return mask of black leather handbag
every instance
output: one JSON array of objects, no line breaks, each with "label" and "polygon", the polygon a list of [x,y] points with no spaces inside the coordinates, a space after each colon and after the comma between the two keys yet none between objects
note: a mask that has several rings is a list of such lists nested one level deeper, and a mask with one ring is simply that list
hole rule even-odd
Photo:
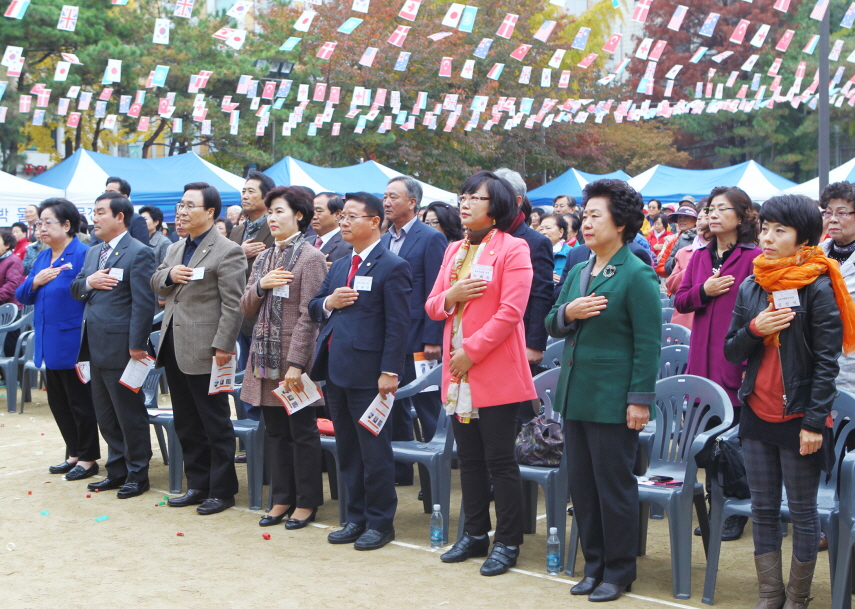
[{"label": "black leather handbag", "polygon": [[736,433],[732,430],[721,435],[716,439],[711,462],[710,474],[715,476],[718,483],[721,487],[725,496],[734,497],[740,499],[750,499],[750,493],[745,466],[741,441]]}]

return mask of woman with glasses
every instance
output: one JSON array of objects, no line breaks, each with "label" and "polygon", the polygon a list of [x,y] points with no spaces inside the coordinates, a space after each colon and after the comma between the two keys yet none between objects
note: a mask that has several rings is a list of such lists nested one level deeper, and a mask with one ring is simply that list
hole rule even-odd
[{"label": "woman with glasses", "polygon": [[449,243],[456,241],[462,240],[464,236],[459,210],[451,205],[443,202],[434,201],[427,206],[424,215],[424,222],[445,235]]},{"label": "woman with glasses", "polygon": [[527,359],[523,318],[531,287],[533,274],[527,242],[507,234],[519,214],[514,188],[505,180],[488,171],[480,171],[466,180],[461,189],[460,215],[468,237],[449,246],[425,309],[432,319],[444,321],[442,395],[457,443],[465,519],[463,537],[439,558],[448,564],[488,555],[491,528],[490,503],[494,497],[497,523],[493,547],[480,571],[483,576],[496,576],[515,566],[523,539],[522,483],[515,453],[517,414],[522,402],[530,402],[536,395]]},{"label": "woman with glasses", "polygon": [[39,221],[36,225],[36,234],[48,246],[38,256],[29,275],[16,291],[16,299],[24,305],[34,305],[33,319],[35,347],[34,362],[36,366],[46,365],[45,381],[49,406],[54,416],[66,446],[66,461],[49,468],[51,474],[65,474],[66,480],[81,480],[97,474],[99,470],[100,447],[96,417],[91,392],[91,385],[82,383],[75,366],[80,345],[85,303],[76,300],[71,296],[70,285],[82,269],[88,247],[82,244],[76,237],[80,221],[79,210],[69,201],[60,197],[44,200],[39,207]]}]

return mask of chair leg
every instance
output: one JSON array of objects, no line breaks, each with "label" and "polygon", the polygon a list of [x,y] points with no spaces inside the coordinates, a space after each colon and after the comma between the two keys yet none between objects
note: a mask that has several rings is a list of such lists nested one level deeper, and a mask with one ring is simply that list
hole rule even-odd
[{"label": "chair leg", "polygon": [[565,574],[570,577],[575,577],[575,570],[576,556],[578,552],[579,536],[578,528],[574,515],[572,522],[569,542],[566,547],[565,570]]},{"label": "chair leg", "polygon": [[443,516],[443,543],[447,544],[449,540],[450,520],[451,482],[451,473],[450,462],[439,460],[435,469],[438,482],[437,486],[438,490],[436,495],[437,501],[441,507],[441,512]]},{"label": "chair leg", "polygon": [[683,599],[690,599],[691,589],[691,560],[693,533],[691,504],[682,504],[677,498],[673,496],[668,514],[670,539],[671,545],[673,594],[674,598]]},{"label": "chair leg", "polygon": [[651,504],[647,502],[641,502],[639,512],[639,528],[638,551],[638,556],[646,556],[648,531],[648,522],[650,518],[651,508]]},{"label": "chair leg", "polygon": [[724,502],[714,492],[711,499],[712,503],[710,513],[710,533],[709,544],[707,552],[707,561],[702,602],[706,604],[712,605],[714,601],[716,582],[722,542],[721,537],[723,531],[725,516],[723,512],[724,508]]},{"label": "chair leg", "polygon": [[325,450],[324,455],[328,477],[331,500],[339,500],[337,481],[337,469],[335,456],[330,452]]},{"label": "chair leg", "polygon": [[709,549],[710,527],[709,515],[707,509],[705,497],[705,491],[702,486],[695,493],[693,497],[694,506],[696,511],[701,531],[704,551],[707,557]]},{"label": "chair leg", "polygon": [[260,510],[262,505],[264,461],[263,438],[263,433],[258,433],[262,430],[255,430],[247,436],[245,444],[247,455],[247,473],[249,497],[249,508],[252,510]]},{"label": "chair leg", "polygon": [[664,519],[665,515],[665,511],[660,506],[656,505],[650,505],[649,510],[649,519],[660,520]]},{"label": "chair leg", "polygon": [[526,534],[534,534],[536,531],[537,515],[537,509],[538,487],[537,483],[523,479],[523,518],[524,528],[523,532]]},{"label": "chair leg", "polygon": [[164,438],[162,426],[158,424],[154,425],[156,435],[162,456],[163,461],[165,465],[169,466],[168,452],[165,439]]},{"label": "chair leg", "polygon": [[174,420],[170,420],[165,426],[167,433],[168,453],[170,457],[170,461],[168,466],[169,476],[170,493],[175,494],[181,494],[183,483],[183,451],[174,426]]},{"label": "chair leg", "polygon": [[836,574],[832,582],[832,609],[849,609],[851,605],[852,584],[853,582],[852,571],[855,564],[852,560],[853,544],[853,540],[851,534],[846,543],[838,543],[835,549],[837,553],[836,564]]},{"label": "chair leg", "polygon": [[544,493],[546,497],[547,523],[547,533],[551,527],[557,528],[559,535],[559,569],[563,568],[565,556],[566,519],[567,515],[565,497],[566,499],[566,491],[562,485],[557,482],[544,487]]},{"label": "chair leg", "polygon": [[433,498],[435,496],[439,496],[434,494],[434,488],[435,484],[434,480],[436,472],[432,472],[422,463],[417,463],[419,475],[420,486],[423,497],[423,510],[425,514],[432,514]]},{"label": "chair leg", "polygon": [[[14,362],[5,369],[6,374],[7,392],[7,411],[13,413],[17,412],[17,399],[18,385],[17,366]],[[23,413],[23,403],[21,406],[21,413]]]}]

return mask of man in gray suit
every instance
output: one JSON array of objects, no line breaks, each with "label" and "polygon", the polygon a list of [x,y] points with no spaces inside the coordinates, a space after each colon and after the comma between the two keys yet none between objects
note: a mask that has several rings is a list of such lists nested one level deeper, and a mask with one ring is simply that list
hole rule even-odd
[{"label": "man in gray suit", "polygon": [[246,284],[246,257],[240,246],[220,234],[214,227],[214,219],[220,215],[221,200],[217,189],[203,182],[186,184],[181,201],[176,205],[176,219],[189,235],[170,246],[165,259],[151,278],[151,289],[166,300],[166,304],[156,365],[165,367],[172,398],[175,427],[184,455],[184,468],[189,482],[186,494],[168,501],[168,506],[181,507],[200,504],[196,511],[203,515],[214,514],[233,506],[238,484],[234,463],[235,443],[227,393],[208,394],[213,362],[222,367],[232,358],[242,320],[239,303]]},{"label": "man in gray suit", "polygon": [[344,204],[342,198],[335,193],[329,192],[324,192],[317,195],[314,199],[314,215],[311,222],[311,226],[315,230],[316,236],[313,246],[326,255],[328,269],[335,260],[351,255],[352,246],[343,239],[338,222],[342,212]]},{"label": "man in gray suit", "polygon": [[130,359],[141,360],[147,356],[148,337],[151,330],[155,300],[148,282],[155,268],[154,254],[150,247],[133,238],[128,231],[133,211],[132,203],[123,195],[116,193],[103,193],[96,201],[94,211],[94,233],[103,243],[88,250],[82,270],[71,284],[71,293],[75,299],[86,302],[84,313],[84,328],[78,361],[90,361],[92,394],[100,431],[108,445],[107,479],[88,485],[90,490],[120,489],[117,495],[121,499],[137,496],[149,490],[148,467],[152,455],[148,419],[142,391],[135,393],[118,381]]}]

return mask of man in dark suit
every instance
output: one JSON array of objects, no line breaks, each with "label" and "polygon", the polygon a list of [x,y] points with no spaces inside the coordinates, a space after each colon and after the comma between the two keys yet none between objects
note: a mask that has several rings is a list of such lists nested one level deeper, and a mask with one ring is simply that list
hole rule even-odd
[{"label": "man in dark suit", "polygon": [[347,490],[347,523],[344,528],[329,535],[328,542],[335,544],[353,543],[357,550],[379,549],[395,538],[393,523],[397,502],[394,484],[394,464],[391,443],[391,424],[387,423],[376,436],[358,422],[378,394],[384,396],[397,391],[403,368],[410,322],[409,298],[412,288],[409,264],[380,245],[380,225],[384,211],[381,201],[367,192],[346,194],[341,225],[344,239],[353,245],[354,255],[335,261],[320,290],[310,303],[309,312],[313,320],[324,324],[320,333],[311,378],[316,381],[326,380],[325,396],[332,415],[339,462]]},{"label": "man in dark suit", "polygon": [[[146,245],[150,245],[149,231],[144,219],[138,214],[133,213],[132,208],[128,231],[132,237]],[[131,200],[131,187],[129,183],[122,178],[116,176],[112,176],[107,179],[104,192],[120,194]],[[98,244],[102,242],[95,233],[90,241],[90,247]]]},{"label": "man in dark suit", "polygon": [[[266,249],[273,246],[275,241],[267,225],[268,210],[264,203],[267,193],[275,187],[275,182],[266,174],[256,171],[250,171],[247,176],[241,197],[241,206],[246,220],[232,229],[229,239],[242,247],[247,259],[246,278],[248,278],[256,257]],[[243,318],[238,338],[240,353],[237,370],[240,371],[245,369],[251,346],[253,330],[257,317]],[[260,408],[243,403],[248,418],[256,421],[260,419]],[[245,462],[245,455],[239,455],[237,462]]]},{"label": "man in dark suit", "polygon": [[96,201],[94,211],[94,231],[103,243],[88,250],[82,270],[71,284],[71,293],[75,299],[86,302],[84,313],[84,328],[78,361],[90,361],[92,395],[99,427],[109,449],[106,466],[107,479],[89,485],[90,490],[120,489],[117,496],[122,499],[137,496],[149,490],[148,467],[152,455],[148,419],[142,392],[134,392],[119,382],[129,359],[142,360],[147,356],[148,337],[151,330],[155,301],[148,282],[155,269],[153,250],[130,236],[128,229],[133,208],[126,196],[115,193],[103,193]]},{"label": "man in dark suit", "polygon": [[[337,260],[351,254],[352,246],[343,239],[338,222],[345,202],[336,193],[324,192],[317,195],[314,199],[314,215],[311,222],[311,226],[314,230],[315,238],[311,241],[316,248],[326,255],[328,267]],[[310,238],[307,233],[306,239]]]},{"label": "man in dark suit", "polygon": [[[440,360],[444,322],[429,319],[425,311],[425,302],[433,287],[441,266],[447,242],[444,235],[420,221],[417,216],[422,196],[422,189],[418,181],[408,176],[391,178],[385,190],[383,202],[386,220],[390,223],[390,227],[380,241],[385,247],[409,263],[412,279],[413,289],[410,299],[410,315],[411,321],[401,385],[404,386],[416,378],[414,353],[423,353],[427,360]],[[434,435],[441,406],[437,391],[414,396],[413,402],[421,427],[424,441],[429,441]],[[407,403],[402,403],[392,408],[393,441],[414,439],[412,414]],[[396,486],[408,486],[413,484],[413,464],[398,462],[396,466]]]}]

